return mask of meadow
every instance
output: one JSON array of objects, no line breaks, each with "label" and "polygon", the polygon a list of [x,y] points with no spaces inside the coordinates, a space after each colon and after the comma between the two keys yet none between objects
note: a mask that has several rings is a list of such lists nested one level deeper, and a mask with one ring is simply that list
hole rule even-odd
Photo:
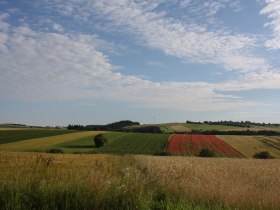
[{"label": "meadow", "polygon": [[279,177],[280,171],[280,159],[269,160],[209,158],[175,157],[135,156],[127,155],[121,156],[101,154],[92,155],[80,154],[52,154],[8,152],[0,152],[0,209],[124,209],[228,209],[280,209],[280,181]]},{"label": "meadow", "polygon": [[154,134],[132,133],[110,132],[102,135],[107,139],[107,143],[104,147],[100,148],[95,148],[92,136],[67,142],[61,143],[62,144],[53,145],[47,148],[42,148],[38,151],[46,151],[50,149],[59,149],[65,152],[76,152],[107,153],[130,154],[158,154],[166,152],[166,147],[170,134]]}]

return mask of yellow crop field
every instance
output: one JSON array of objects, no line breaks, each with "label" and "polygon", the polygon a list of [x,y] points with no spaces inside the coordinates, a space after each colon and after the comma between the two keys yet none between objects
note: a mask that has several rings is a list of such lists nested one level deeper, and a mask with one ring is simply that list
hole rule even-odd
[{"label": "yellow crop field", "polygon": [[52,154],[21,152],[1,152],[0,154],[0,209],[32,209],[36,203],[36,209],[94,209],[195,209],[250,209],[261,210],[266,209],[273,210],[280,209],[280,181],[279,177],[280,171],[280,159],[265,160],[247,159],[175,157],[135,156],[73,154]]},{"label": "yellow crop field", "polygon": [[97,134],[103,132],[93,131],[88,131],[84,132],[79,132],[61,135],[48,137],[38,138],[31,139],[17,142],[2,144],[0,146],[0,150],[5,151],[28,151],[41,148],[47,147],[53,145],[62,143],[82,138],[87,137],[93,136]]},{"label": "yellow crop field", "polygon": [[249,158],[253,157],[253,155],[257,152],[265,151],[269,151],[269,152],[273,157],[280,158],[280,147],[278,147],[277,142],[279,145],[280,141],[280,140],[274,137],[260,136],[252,136],[222,135],[217,136],[220,138],[243,154],[245,156]]},{"label": "yellow crop field", "polygon": [[186,126],[188,125],[180,124],[176,124],[178,125],[175,124],[173,125],[171,125],[170,128],[176,132],[189,132],[192,130],[188,127]]}]

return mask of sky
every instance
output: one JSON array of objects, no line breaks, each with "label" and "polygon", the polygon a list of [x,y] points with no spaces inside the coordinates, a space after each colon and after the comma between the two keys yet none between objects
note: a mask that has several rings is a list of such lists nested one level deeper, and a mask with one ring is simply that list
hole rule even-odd
[{"label": "sky", "polygon": [[69,124],[104,124],[121,120],[137,121],[143,124],[210,120],[215,121],[224,120],[280,123],[280,0],[110,0],[0,0],[0,123],[19,123],[31,125],[58,125],[65,126]]}]

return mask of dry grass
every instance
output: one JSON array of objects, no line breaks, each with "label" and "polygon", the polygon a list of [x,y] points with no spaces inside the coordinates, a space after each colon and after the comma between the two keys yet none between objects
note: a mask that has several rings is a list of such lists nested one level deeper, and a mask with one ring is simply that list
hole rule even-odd
[{"label": "dry grass", "polygon": [[55,136],[48,137],[38,138],[27,140],[11,143],[1,144],[0,146],[0,150],[5,151],[28,151],[32,150],[46,147],[70,141],[81,138],[93,136],[101,132],[93,131],[89,131],[85,132],[80,132],[67,134]]},{"label": "dry grass", "polygon": [[[216,137],[220,138],[247,157],[250,158],[257,152],[265,151],[269,151],[272,156],[275,157],[280,158],[280,150],[272,146],[270,146],[263,141],[264,137],[258,136],[245,136],[227,135],[220,135]],[[278,140],[276,140],[271,137],[265,137],[266,138],[276,142]]]},{"label": "dry grass", "polygon": [[176,132],[189,132],[192,130],[188,127],[186,126],[188,125],[184,125],[180,124],[182,125],[178,124],[177,126],[176,124],[169,127]]},{"label": "dry grass", "polygon": [[215,159],[176,157],[160,157],[138,156],[136,159],[141,168],[145,170],[146,176],[152,178],[163,187],[167,188],[170,192],[184,196],[186,200],[219,203],[236,208],[245,209],[280,209],[280,180],[279,176],[280,172],[280,160],[231,159],[225,158],[215,158]]},{"label": "dry grass", "polygon": [[10,209],[106,209],[226,209],[280,209],[280,181],[279,177],[280,171],[280,160],[276,159],[272,160],[239,159],[219,158],[212,159],[202,158],[176,157],[130,156],[98,155],[85,155],[25,153],[0,152],[0,206]]}]

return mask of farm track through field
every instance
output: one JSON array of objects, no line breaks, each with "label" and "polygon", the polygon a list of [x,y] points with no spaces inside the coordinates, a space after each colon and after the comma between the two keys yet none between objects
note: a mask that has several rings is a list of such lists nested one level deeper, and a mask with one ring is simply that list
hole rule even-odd
[{"label": "farm track through field", "polygon": [[71,141],[85,137],[93,136],[101,132],[93,131],[87,131],[85,132],[77,132],[73,133],[47,137],[30,139],[17,142],[2,144],[0,146],[0,150],[5,151],[32,151],[41,148],[47,147],[53,145],[59,144],[65,142]]}]

